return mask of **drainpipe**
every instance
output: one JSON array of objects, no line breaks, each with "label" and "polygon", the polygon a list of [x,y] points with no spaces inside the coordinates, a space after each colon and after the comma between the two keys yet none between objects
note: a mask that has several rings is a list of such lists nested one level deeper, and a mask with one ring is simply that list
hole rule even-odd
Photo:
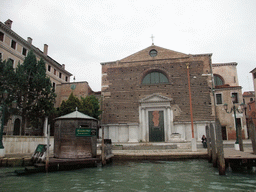
[{"label": "drainpipe", "polygon": [[194,131],[193,120],[193,116],[192,101],[191,91],[190,80],[189,65],[189,63],[186,64],[187,68],[187,75],[188,79],[189,95],[190,111],[191,118],[191,122],[192,138],[191,142],[192,146],[192,151],[197,151],[196,140],[194,137]]}]

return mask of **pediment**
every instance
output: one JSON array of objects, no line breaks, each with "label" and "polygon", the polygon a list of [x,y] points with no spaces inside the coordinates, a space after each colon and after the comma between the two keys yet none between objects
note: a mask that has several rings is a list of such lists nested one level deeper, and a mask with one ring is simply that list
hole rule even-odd
[{"label": "pediment", "polygon": [[153,103],[166,102],[170,102],[174,99],[166,97],[158,94],[156,93],[153,94],[148,96],[144,98],[139,101],[141,103]]},{"label": "pediment", "polygon": [[[171,50],[163,48],[158,46],[153,45],[131,55],[120,60],[120,62],[128,62],[139,61],[152,60],[176,58],[181,58],[188,57],[188,55],[180,52],[178,52]],[[157,55],[155,57],[151,57],[149,53],[150,53],[151,49],[152,51],[153,49],[157,51]]]}]

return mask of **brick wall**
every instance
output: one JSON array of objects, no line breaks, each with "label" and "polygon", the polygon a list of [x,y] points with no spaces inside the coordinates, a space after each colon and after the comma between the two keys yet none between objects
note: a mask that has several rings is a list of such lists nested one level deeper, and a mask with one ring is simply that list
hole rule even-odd
[{"label": "brick wall", "polygon": [[[129,63],[129,58],[120,61],[102,64],[102,85],[103,107],[103,124],[126,123],[139,123],[139,100],[154,93],[156,93],[173,99],[173,104],[177,104],[181,110],[181,114],[174,119],[174,121],[190,121],[190,116],[189,93],[186,63],[190,63],[190,75],[193,110],[194,121],[208,121],[213,120],[211,102],[210,75],[201,75],[210,73],[210,55],[203,55],[201,56],[192,56],[175,59],[174,58],[166,59],[152,59],[144,61],[137,61],[131,60]],[[143,77],[151,71],[158,71],[164,73],[169,80],[169,83],[145,85],[141,84]],[[137,58],[142,58],[133,55],[132,59]]]}]

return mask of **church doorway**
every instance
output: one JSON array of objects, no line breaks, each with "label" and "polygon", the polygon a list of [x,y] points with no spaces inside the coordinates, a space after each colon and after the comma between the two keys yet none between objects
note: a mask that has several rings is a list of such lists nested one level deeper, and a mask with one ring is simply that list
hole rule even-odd
[{"label": "church doorway", "polygon": [[13,135],[20,135],[20,119],[17,118],[14,123],[14,126]]},{"label": "church doorway", "polygon": [[173,112],[171,106],[172,98],[169,98],[155,93],[152,94],[140,100],[139,115],[141,131],[141,140],[144,142],[166,142],[170,141],[170,137],[172,132],[173,124]]},{"label": "church doorway", "polygon": [[148,112],[149,124],[149,142],[163,142],[165,141],[164,132],[164,115],[163,111],[159,111],[155,110],[157,111],[150,111]]}]

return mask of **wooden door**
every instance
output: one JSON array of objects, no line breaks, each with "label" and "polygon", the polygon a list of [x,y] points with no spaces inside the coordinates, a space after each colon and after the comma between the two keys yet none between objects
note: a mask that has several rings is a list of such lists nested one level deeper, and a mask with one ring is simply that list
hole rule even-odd
[{"label": "wooden door", "polygon": [[223,126],[221,127],[222,131],[222,138],[223,140],[227,140],[226,127],[227,126]]},{"label": "wooden door", "polygon": [[149,142],[161,142],[165,141],[164,136],[164,122],[163,111],[150,111],[148,112],[149,122]]},{"label": "wooden door", "polygon": [[17,118],[14,123],[14,126],[13,135],[20,135],[20,119]]}]

